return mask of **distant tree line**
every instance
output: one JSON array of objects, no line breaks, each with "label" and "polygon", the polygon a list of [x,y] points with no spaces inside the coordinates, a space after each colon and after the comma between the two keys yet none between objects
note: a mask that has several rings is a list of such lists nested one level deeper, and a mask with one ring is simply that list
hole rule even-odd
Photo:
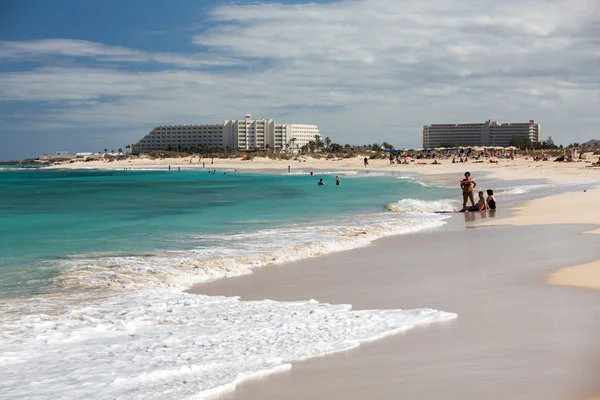
[{"label": "distant tree line", "polygon": [[532,149],[536,150],[547,149],[547,150],[562,149],[563,147],[562,145],[558,146],[554,143],[552,136],[549,136],[548,139],[541,142],[533,142],[528,138],[514,138],[510,140],[510,145],[518,148],[521,150]]}]

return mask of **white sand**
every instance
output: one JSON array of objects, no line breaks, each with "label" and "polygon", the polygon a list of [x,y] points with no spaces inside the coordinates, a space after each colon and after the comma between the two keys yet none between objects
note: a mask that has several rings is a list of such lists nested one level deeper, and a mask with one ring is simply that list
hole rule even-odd
[{"label": "white sand", "polygon": [[[600,234],[600,213],[598,209],[600,205],[600,188],[591,190],[563,194],[544,198],[532,201],[518,208],[513,217],[482,223],[481,226],[490,225],[512,225],[516,226],[561,224],[591,224],[597,226],[585,232],[591,234]],[[563,268],[549,275],[547,282],[553,284],[598,289],[600,290],[600,259],[590,263]],[[600,239],[597,245],[600,246]]]},{"label": "white sand", "polygon": [[406,165],[390,165],[388,160],[370,160],[367,169],[363,165],[363,157],[336,159],[315,159],[311,157],[302,156],[297,160],[273,160],[266,158],[255,158],[249,161],[243,161],[239,159],[214,159],[214,163],[208,158],[193,157],[190,165],[190,158],[153,160],[147,159],[137,159],[109,162],[98,161],[78,162],[56,165],[48,168],[56,168],[77,169],[82,168],[115,169],[131,168],[138,169],[167,169],[169,165],[173,169],[195,169],[202,168],[202,161],[207,169],[268,170],[273,172],[286,173],[289,165],[293,172],[316,170],[348,170],[391,171],[424,174],[428,175],[437,174],[461,174],[467,171],[488,172],[492,178],[509,180],[530,179],[543,179],[553,182],[563,182],[600,179],[600,168],[590,167],[591,163],[585,162],[570,163],[540,162],[535,162],[530,159],[520,158],[513,160],[500,159],[498,164],[469,162],[452,164],[450,160],[441,160],[441,165],[432,165],[430,160],[416,160],[428,163],[420,166],[417,162]]}]

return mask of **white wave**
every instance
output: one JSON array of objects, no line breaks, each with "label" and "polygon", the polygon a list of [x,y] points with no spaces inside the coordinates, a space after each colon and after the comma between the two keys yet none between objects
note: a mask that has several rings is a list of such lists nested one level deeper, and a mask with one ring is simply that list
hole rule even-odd
[{"label": "white wave", "polygon": [[163,286],[176,285],[184,289],[196,283],[248,274],[255,268],[286,263],[366,246],[378,239],[386,236],[411,233],[442,226],[447,216],[425,215],[406,217],[401,215],[392,218],[386,213],[357,217],[358,222],[345,220],[345,225],[340,221],[322,221],[323,225],[302,225],[222,236],[218,235],[196,236],[205,241],[221,244],[185,251],[176,250],[149,256],[133,256],[125,257],[115,256],[72,259],[62,261],[69,270],[55,278],[56,284],[66,292],[94,289],[130,290],[147,286]]},{"label": "white wave", "polygon": [[410,181],[419,185],[423,187],[434,187],[438,186],[434,184],[429,184],[420,180],[413,176],[398,176],[394,178],[401,180],[405,180]]},{"label": "white wave", "polygon": [[441,200],[429,200],[431,201],[414,199],[402,199],[396,203],[392,203],[385,206],[388,211],[408,213],[434,213],[437,211],[451,211],[456,208],[454,201],[449,199]]},{"label": "white wave", "polygon": [[499,195],[508,196],[540,192],[545,192],[549,193],[560,192],[568,189],[572,189],[580,187],[587,187],[591,185],[596,185],[600,183],[600,181],[593,180],[591,181],[579,181],[559,183],[549,183],[528,185],[524,185],[494,190],[495,195]]},{"label": "white wave", "polygon": [[367,177],[371,178],[373,177],[390,176],[390,172],[380,172],[353,170],[303,170],[293,170],[289,173],[285,172],[281,175],[292,175],[301,176],[308,175],[313,171],[314,176],[329,175],[350,176],[358,178],[362,178]]},{"label": "white wave", "polygon": [[34,393],[36,397],[48,399],[73,398],[108,398],[152,399],[200,397],[230,389],[239,382],[257,375],[286,369],[285,362],[346,350],[362,342],[409,329],[413,326],[456,318],[454,314],[429,309],[352,311],[350,306],[322,304],[312,301],[290,303],[270,301],[243,302],[236,298],[212,297],[186,294],[175,289],[154,288],[136,292],[124,293],[91,303],[84,303],[60,315],[30,315],[18,324],[21,332],[2,342],[3,350],[0,359],[3,392],[14,398],[25,398]]}]

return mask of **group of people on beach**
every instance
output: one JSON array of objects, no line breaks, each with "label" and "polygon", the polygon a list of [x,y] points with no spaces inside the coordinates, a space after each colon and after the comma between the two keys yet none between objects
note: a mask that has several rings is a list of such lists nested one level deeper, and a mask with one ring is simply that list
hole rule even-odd
[{"label": "group of people on beach", "polygon": [[[487,189],[487,199],[484,195],[483,191],[478,192],[479,199],[476,205],[474,198],[474,192],[477,185],[476,181],[471,176],[469,171],[464,174],[464,179],[460,181],[460,186],[462,190],[463,200],[463,206],[460,212],[470,212],[477,211],[496,210],[496,200],[492,189]],[[471,206],[467,207],[467,203],[470,199]]]}]

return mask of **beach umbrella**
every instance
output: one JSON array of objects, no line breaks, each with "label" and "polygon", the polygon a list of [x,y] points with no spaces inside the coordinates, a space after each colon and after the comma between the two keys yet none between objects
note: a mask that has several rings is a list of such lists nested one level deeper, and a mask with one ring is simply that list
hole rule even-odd
[{"label": "beach umbrella", "polygon": [[442,147],[438,147],[440,148],[434,148],[435,151],[441,150],[445,150],[448,148]]}]

